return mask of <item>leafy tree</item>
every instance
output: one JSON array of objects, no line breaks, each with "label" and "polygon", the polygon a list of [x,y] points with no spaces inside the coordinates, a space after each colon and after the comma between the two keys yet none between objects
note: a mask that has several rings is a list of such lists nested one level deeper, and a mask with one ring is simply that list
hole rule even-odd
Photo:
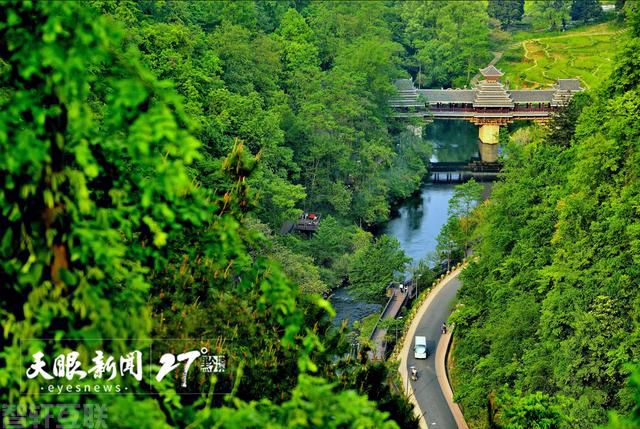
[{"label": "leafy tree", "polygon": [[237,402],[233,407],[227,407],[211,410],[201,414],[194,424],[205,426],[216,425],[222,428],[236,429],[250,427],[287,428],[295,427],[310,428],[378,428],[393,429],[398,427],[396,423],[388,420],[388,413],[379,411],[376,407],[375,403],[351,390],[336,392],[335,385],[329,384],[322,379],[306,376],[302,376],[297,388],[293,392],[291,399],[279,405],[273,403],[267,400],[255,401],[248,403]]},{"label": "leafy tree", "polygon": [[436,248],[437,258],[437,263],[446,262],[446,268],[449,269],[452,265],[454,261],[464,255],[465,244],[465,240],[461,226],[461,220],[455,216],[451,216],[445,224],[440,230],[437,237],[437,244]]},{"label": "leafy tree", "polygon": [[395,394],[397,383],[397,365],[391,362],[374,362],[366,363],[364,362],[353,369],[344,382],[345,386],[362,386],[364,392],[370,400],[374,401],[379,405],[379,409],[387,412],[391,414],[400,427],[404,428],[419,427],[419,420],[416,416],[412,404]]},{"label": "leafy tree", "polygon": [[329,215],[322,219],[315,234],[308,243],[308,252],[313,255],[317,262],[322,266],[328,267],[349,250],[352,232],[338,223],[337,219]]},{"label": "leafy tree", "polygon": [[396,149],[389,168],[386,174],[390,197],[396,200],[401,200],[409,197],[419,186],[423,178],[427,172],[427,165],[431,155],[432,149],[430,143],[415,135],[411,132],[407,130],[402,132],[395,138],[396,144]]},{"label": "leafy tree", "polygon": [[373,240],[368,246],[356,252],[353,256],[353,260],[349,268],[349,284],[354,293],[363,298],[372,301],[378,300],[383,295],[386,288],[392,281],[396,272],[403,272],[405,266],[409,261],[400,248],[397,239],[385,235]]},{"label": "leafy tree", "polygon": [[475,259],[463,274],[463,286],[460,292],[460,309],[454,317],[457,322],[454,379],[460,380],[456,389],[470,421],[486,421],[486,392],[497,391],[506,384],[527,401],[513,400],[519,411],[509,418],[554,418],[549,406],[561,397],[567,398],[568,404],[562,412],[570,421],[570,427],[587,427],[607,423],[607,408],[622,415],[635,412],[635,401],[624,383],[629,373],[627,363],[636,361],[640,349],[637,268],[639,233],[637,207],[639,199],[636,160],[638,156],[637,140],[640,135],[636,112],[640,84],[635,67],[638,38],[638,8],[630,7],[628,16],[630,28],[610,80],[601,88],[590,95],[591,101],[579,97],[565,114],[577,116],[576,125],[565,130],[551,129],[540,140],[508,145],[503,172],[505,180],[494,185],[491,199],[482,209],[478,231],[481,240],[474,248]]},{"label": "leafy tree", "polygon": [[[388,43],[392,37],[392,32],[389,26],[389,16],[395,8],[383,2],[371,2],[367,3],[320,1],[311,3],[305,12],[308,17],[308,21],[316,37],[316,42],[319,49],[322,68],[326,70],[334,66],[336,57],[340,54],[341,50],[349,45],[349,41],[365,42],[369,40],[376,40]],[[371,71],[362,70],[370,74]]]},{"label": "leafy tree", "polygon": [[524,13],[524,0],[489,0],[487,12],[489,16],[499,20],[504,27],[508,27],[513,23],[521,20]]},{"label": "leafy tree", "polygon": [[583,109],[590,102],[590,96],[586,93],[579,93],[573,97],[568,105],[563,108],[551,118],[548,128],[548,143],[560,145],[566,147],[570,145],[575,132],[576,123]]},{"label": "leafy tree", "polygon": [[[144,70],[134,56],[116,56],[111,52],[122,33],[107,31],[108,23],[73,3],[23,3],[7,4],[0,16],[0,51],[5,65],[1,80],[9,96],[0,113],[0,151],[2,223],[2,283],[6,286],[2,298],[2,316],[6,346],[2,352],[2,401],[13,404],[22,395],[21,405],[33,405],[36,399],[46,402],[32,382],[18,385],[21,358],[28,359],[18,342],[25,338],[57,338],[69,345],[83,346],[86,338],[147,338],[152,324],[146,301],[150,285],[145,275],[167,262],[166,244],[183,228],[202,227],[212,208],[190,179],[186,166],[199,157],[199,142],[189,134],[190,121],[175,93]],[[141,399],[142,407],[157,417],[159,408],[153,400]],[[46,345],[55,353],[63,350],[61,341]],[[115,400],[106,402],[131,409],[133,400],[124,403]],[[32,353],[45,345],[37,340],[27,350]]]},{"label": "leafy tree", "polygon": [[[278,146],[279,131],[272,127],[259,136],[248,119],[248,128],[225,117],[233,131],[252,140],[246,146],[229,135],[203,132],[208,141],[203,146],[192,134],[212,125],[204,111],[223,93],[219,73],[230,74],[208,48],[201,30],[173,22],[198,18],[174,2],[151,5],[143,2],[135,14],[128,3],[121,9],[105,6],[103,17],[79,3],[7,3],[0,13],[1,98],[0,109],[0,182],[2,281],[6,288],[0,300],[5,344],[1,354],[0,382],[3,402],[26,407],[48,401],[33,382],[18,383],[23,359],[46,345],[37,339],[25,350],[18,344],[22,338],[58,338],[46,348],[53,354],[88,345],[89,338],[201,337],[230,331],[235,343],[229,350],[231,358],[256,364],[233,370],[233,395],[212,397],[213,387],[199,397],[181,398],[167,383],[150,386],[159,396],[100,397],[109,407],[109,427],[182,427],[211,419],[228,427],[244,427],[255,406],[265,413],[251,417],[267,424],[311,426],[397,427],[366,398],[348,390],[334,395],[334,385],[302,375],[297,389],[298,375],[318,368],[311,358],[323,348],[303,309],[321,321],[330,305],[313,294],[303,296],[272,260],[258,252],[265,238],[243,222],[252,205],[251,175],[260,173],[253,151],[267,155]],[[113,17],[128,16],[132,25],[149,10],[166,22],[157,27],[131,30],[126,39]],[[234,79],[240,95],[225,107],[241,100],[259,112],[257,99],[240,77]],[[160,81],[142,65],[147,62],[162,75],[177,82],[177,90],[193,98],[186,108],[170,81]],[[242,25],[253,26],[251,15],[241,14]],[[142,57],[131,46],[138,43],[145,48]],[[126,344],[115,343],[113,352],[125,351]],[[78,403],[78,395],[69,394],[68,401]],[[212,64],[213,76],[201,73]],[[342,414],[336,407],[349,403]],[[278,164],[266,164],[277,171]],[[269,123],[267,112],[262,123]]]},{"label": "leafy tree", "polygon": [[597,18],[602,15],[602,8],[598,0],[573,0],[571,5],[570,14],[572,20],[577,21],[581,20],[585,22],[591,19]]},{"label": "leafy tree", "polygon": [[469,216],[474,207],[482,199],[483,186],[473,179],[456,186],[453,194],[449,202],[449,216],[464,217]]},{"label": "leafy tree", "polygon": [[568,427],[569,420],[563,410],[563,404],[559,400],[541,392],[536,393],[523,396],[512,395],[508,393],[504,393],[499,400],[500,402],[500,409],[498,413],[498,427],[506,429],[560,429]]},{"label": "leafy tree", "polygon": [[469,247],[472,233],[476,226],[476,222],[473,218],[472,212],[477,204],[482,198],[483,186],[472,179],[466,183],[456,186],[454,193],[449,201],[448,214],[448,219],[441,229],[437,237],[437,244],[436,248],[437,258],[437,263],[446,262],[447,269],[450,268],[453,261],[461,259],[465,256],[465,251]]},{"label": "leafy tree", "polygon": [[[458,219],[460,224],[459,229],[465,250],[469,245],[471,235],[473,228],[473,219],[471,219],[471,214],[474,207],[482,200],[483,185],[472,179],[465,183],[456,186],[454,193],[450,199],[448,211],[449,218]],[[455,227],[450,232],[453,238],[456,234]]]},{"label": "leafy tree", "polygon": [[455,86],[460,87],[468,84],[470,79],[480,67],[484,67],[491,57],[489,50],[489,32],[487,11],[482,2],[466,1],[429,1],[421,3],[403,3],[401,15],[405,26],[405,36],[412,51],[414,52],[415,62],[419,64],[426,78],[425,86]]},{"label": "leafy tree", "polygon": [[260,217],[266,220],[275,228],[279,228],[285,221],[298,218],[302,213],[301,209],[296,208],[305,197],[304,188],[298,184],[292,184],[284,178],[277,175],[267,170],[263,170],[256,173],[251,182],[257,188],[259,203],[256,211]]},{"label": "leafy tree", "polygon": [[563,23],[570,18],[569,11],[572,3],[568,0],[551,0],[549,1],[538,1],[532,2],[531,11],[531,15],[535,23],[553,31],[559,30],[561,27],[564,29]]},{"label": "leafy tree", "polygon": [[608,425],[605,427],[608,429],[632,429],[638,427],[640,424],[640,373],[637,368],[632,374],[629,381],[630,386],[633,390],[633,397],[635,404],[629,416],[625,417],[621,416],[617,413],[612,413],[610,416]]},{"label": "leafy tree", "polygon": [[280,39],[282,47],[281,57],[284,68],[283,73],[285,90],[291,95],[293,103],[295,109],[299,108],[303,100],[313,91],[319,80],[319,66],[318,51],[313,42],[313,33],[306,22],[303,16],[293,9],[289,9],[284,15],[276,32]]}]

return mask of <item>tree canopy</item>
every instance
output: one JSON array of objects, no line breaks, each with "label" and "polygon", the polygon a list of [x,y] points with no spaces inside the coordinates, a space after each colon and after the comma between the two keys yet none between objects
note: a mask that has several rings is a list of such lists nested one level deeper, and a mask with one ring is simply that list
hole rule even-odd
[{"label": "tree canopy", "polygon": [[489,16],[499,20],[504,27],[508,27],[515,22],[520,21],[524,14],[524,0],[489,0],[487,12]]},{"label": "tree canopy", "polygon": [[[353,360],[348,326],[333,326],[334,311],[325,297],[342,285],[365,301],[382,302],[387,285],[403,275],[409,261],[396,239],[371,231],[390,218],[394,205],[418,191],[428,171],[432,145],[414,131],[425,124],[394,119],[388,104],[397,78],[411,78],[422,87],[465,87],[490,58],[500,32],[491,16],[508,28],[522,17],[522,0],[396,2],[272,1],[93,1],[85,2],[6,1],[0,11],[0,307],[3,338],[0,354],[0,400],[24,413],[38,414],[38,405],[105,404],[107,427],[342,428],[418,427],[413,407],[397,386],[394,363],[367,363],[366,348]],[[506,148],[505,180],[495,186],[491,202],[478,205],[483,187],[472,181],[455,188],[447,223],[440,233],[438,251],[449,259],[463,255],[473,243],[477,259],[468,266],[456,315],[455,379],[462,382],[456,392],[473,423],[490,418],[505,427],[557,427],[607,423],[606,409],[615,410],[610,427],[632,427],[638,418],[637,374],[627,386],[628,363],[638,360],[638,260],[640,229],[638,225],[638,112],[640,31],[637,7],[623,6],[631,26],[612,77],[598,92],[574,98],[570,106],[554,118],[544,138]],[[171,379],[143,381],[127,395],[48,395],[35,380],[23,379],[24,365],[40,349],[52,356],[98,348],[111,353],[125,353],[134,342],[181,341],[194,348],[204,339],[226,347],[227,373],[195,380],[196,392],[185,392]],[[531,8],[553,27],[569,13],[584,22],[601,13],[598,2],[554,0]],[[321,216],[313,232],[289,232],[293,222],[311,213]],[[430,284],[435,274],[424,261],[416,267],[420,289]],[[398,320],[382,325],[398,330]],[[484,411],[487,397],[494,408]]]},{"label": "tree canopy", "polygon": [[[474,249],[476,259],[463,274],[464,284],[460,294],[461,307],[455,316],[459,338],[454,354],[456,365],[453,378],[458,380],[457,394],[465,409],[465,414],[472,422],[486,421],[486,403],[491,394],[498,397],[494,410],[496,423],[509,427],[590,427],[607,422],[607,410],[613,409],[625,415],[636,408],[632,391],[625,382],[630,373],[629,362],[638,362],[640,323],[638,284],[638,148],[636,143],[640,134],[637,111],[640,82],[635,67],[640,33],[637,24],[638,9],[630,7],[631,27],[610,80],[590,96],[574,98],[568,108],[555,119],[544,137],[527,144],[512,142],[505,158],[504,181],[495,185],[488,205],[483,207],[478,232],[482,239]],[[572,118],[577,118],[576,127],[565,126]]]},{"label": "tree canopy", "polygon": [[570,11],[571,19],[577,21],[585,21],[596,18],[600,17],[602,14],[602,8],[600,4],[597,0],[573,0],[571,6]]},{"label": "tree canopy", "polygon": [[[179,396],[169,382],[147,386],[155,396],[105,396],[98,400],[108,406],[108,427],[184,427],[195,422],[222,421],[225,427],[246,427],[248,418],[260,426],[287,427],[294,421],[301,427],[396,427],[388,415],[355,390],[347,377],[338,385],[304,375],[314,371],[336,379],[325,362],[317,324],[327,322],[331,306],[318,295],[319,275],[296,279],[310,288],[303,294],[264,249],[265,239],[254,216],[296,216],[295,202],[306,197],[301,185],[289,182],[289,174],[296,174],[292,150],[286,147],[282,123],[298,106],[277,100],[285,96],[280,84],[295,97],[307,97],[298,89],[310,81],[300,79],[301,66],[320,72],[313,49],[305,50],[303,44],[311,40],[304,19],[293,9],[282,15],[273,38],[266,39],[249,27],[260,25],[247,10],[203,6],[182,10],[182,3],[96,3],[103,14],[80,3],[8,3],[0,14],[1,89],[0,142],[2,284],[2,321],[4,336],[0,382],[3,402],[28,407],[52,401],[78,403],[78,393],[59,398],[41,394],[34,381],[20,383],[21,363],[39,348],[55,354],[101,341],[104,351],[124,352],[128,342],[107,342],[111,338],[213,338],[227,331],[230,371],[229,378],[208,381],[197,400]],[[254,61],[278,81],[255,81],[242,74],[245,61]],[[234,387],[231,397],[212,396],[213,390],[229,382]],[[194,23],[214,19],[209,14],[222,17],[214,28]],[[54,342],[35,340],[25,349],[21,343],[25,338],[55,338]],[[283,63],[270,52],[275,45],[282,47]],[[302,421],[300,410],[306,409],[310,416]],[[254,49],[264,49],[264,55],[254,56]],[[342,414],[335,407],[349,403]],[[117,21],[129,23],[126,30]],[[390,410],[402,407],[400,400]]]}]

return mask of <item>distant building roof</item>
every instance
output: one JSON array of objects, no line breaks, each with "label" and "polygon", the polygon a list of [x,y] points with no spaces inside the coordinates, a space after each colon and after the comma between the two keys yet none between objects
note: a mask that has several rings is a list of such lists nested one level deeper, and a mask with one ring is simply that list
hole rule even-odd
[{"label": "distant building roof", "polygon": [[415,88],[411,79],[399,79],[394,82],[397,90],[397,94],[391,98],[389,102],[392,107],[401,108],[424,108],[425,105],[424,101],[418,100],[418,96],[416,88]]},{"label": "distant building roof", "polygon": [[493,65],[489,65],[488,67],[481,69],[480,68],[480,73],[485,77],[499,77],[503,75],[504,73],[502,72],[494,66]]},{"label": "distant building roof", "polygon": [[442,90],[432,89],[425,89],[423,90],[418,90],[417,93],[425,97],[429,103],[473,103],[475,90],[451,89]]}]

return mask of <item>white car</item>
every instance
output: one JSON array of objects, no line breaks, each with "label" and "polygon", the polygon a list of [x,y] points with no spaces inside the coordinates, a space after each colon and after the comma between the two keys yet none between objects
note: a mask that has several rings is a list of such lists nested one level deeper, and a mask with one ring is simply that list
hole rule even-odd
[{"label": "white car", "polygon": [[415,336],[414,345],[414,358],[419,359],[426,359],[428,356],[428,351],[426,341],[426,337],[422,336]]}]

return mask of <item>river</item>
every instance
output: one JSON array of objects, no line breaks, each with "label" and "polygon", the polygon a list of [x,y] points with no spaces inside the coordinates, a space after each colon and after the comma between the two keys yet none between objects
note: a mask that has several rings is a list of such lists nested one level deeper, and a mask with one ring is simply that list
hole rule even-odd
[{"label": "river", "polygon": [[[448,219],[448,202],[454,192],[454,185],[446,184],[433,184],[426,182],[415,195],[409,198],[400,206],[395,215],[380,229],[380,233],[390,235],[398,239],[405,254],[411,258],[413,265],[435,251],[437,234]],[[467,161],[478,156],[477,127],[465,121],[435,121],[425,127],[425,138],[431,141],[433,146],[432,162],[438,161],[445,162]],[[335,324],[345,319],[353,322],[381,309],[380,305],[361,302],[353,298],[347,289],[343,288],[336,291],[330,299],[336,312]]]}]

